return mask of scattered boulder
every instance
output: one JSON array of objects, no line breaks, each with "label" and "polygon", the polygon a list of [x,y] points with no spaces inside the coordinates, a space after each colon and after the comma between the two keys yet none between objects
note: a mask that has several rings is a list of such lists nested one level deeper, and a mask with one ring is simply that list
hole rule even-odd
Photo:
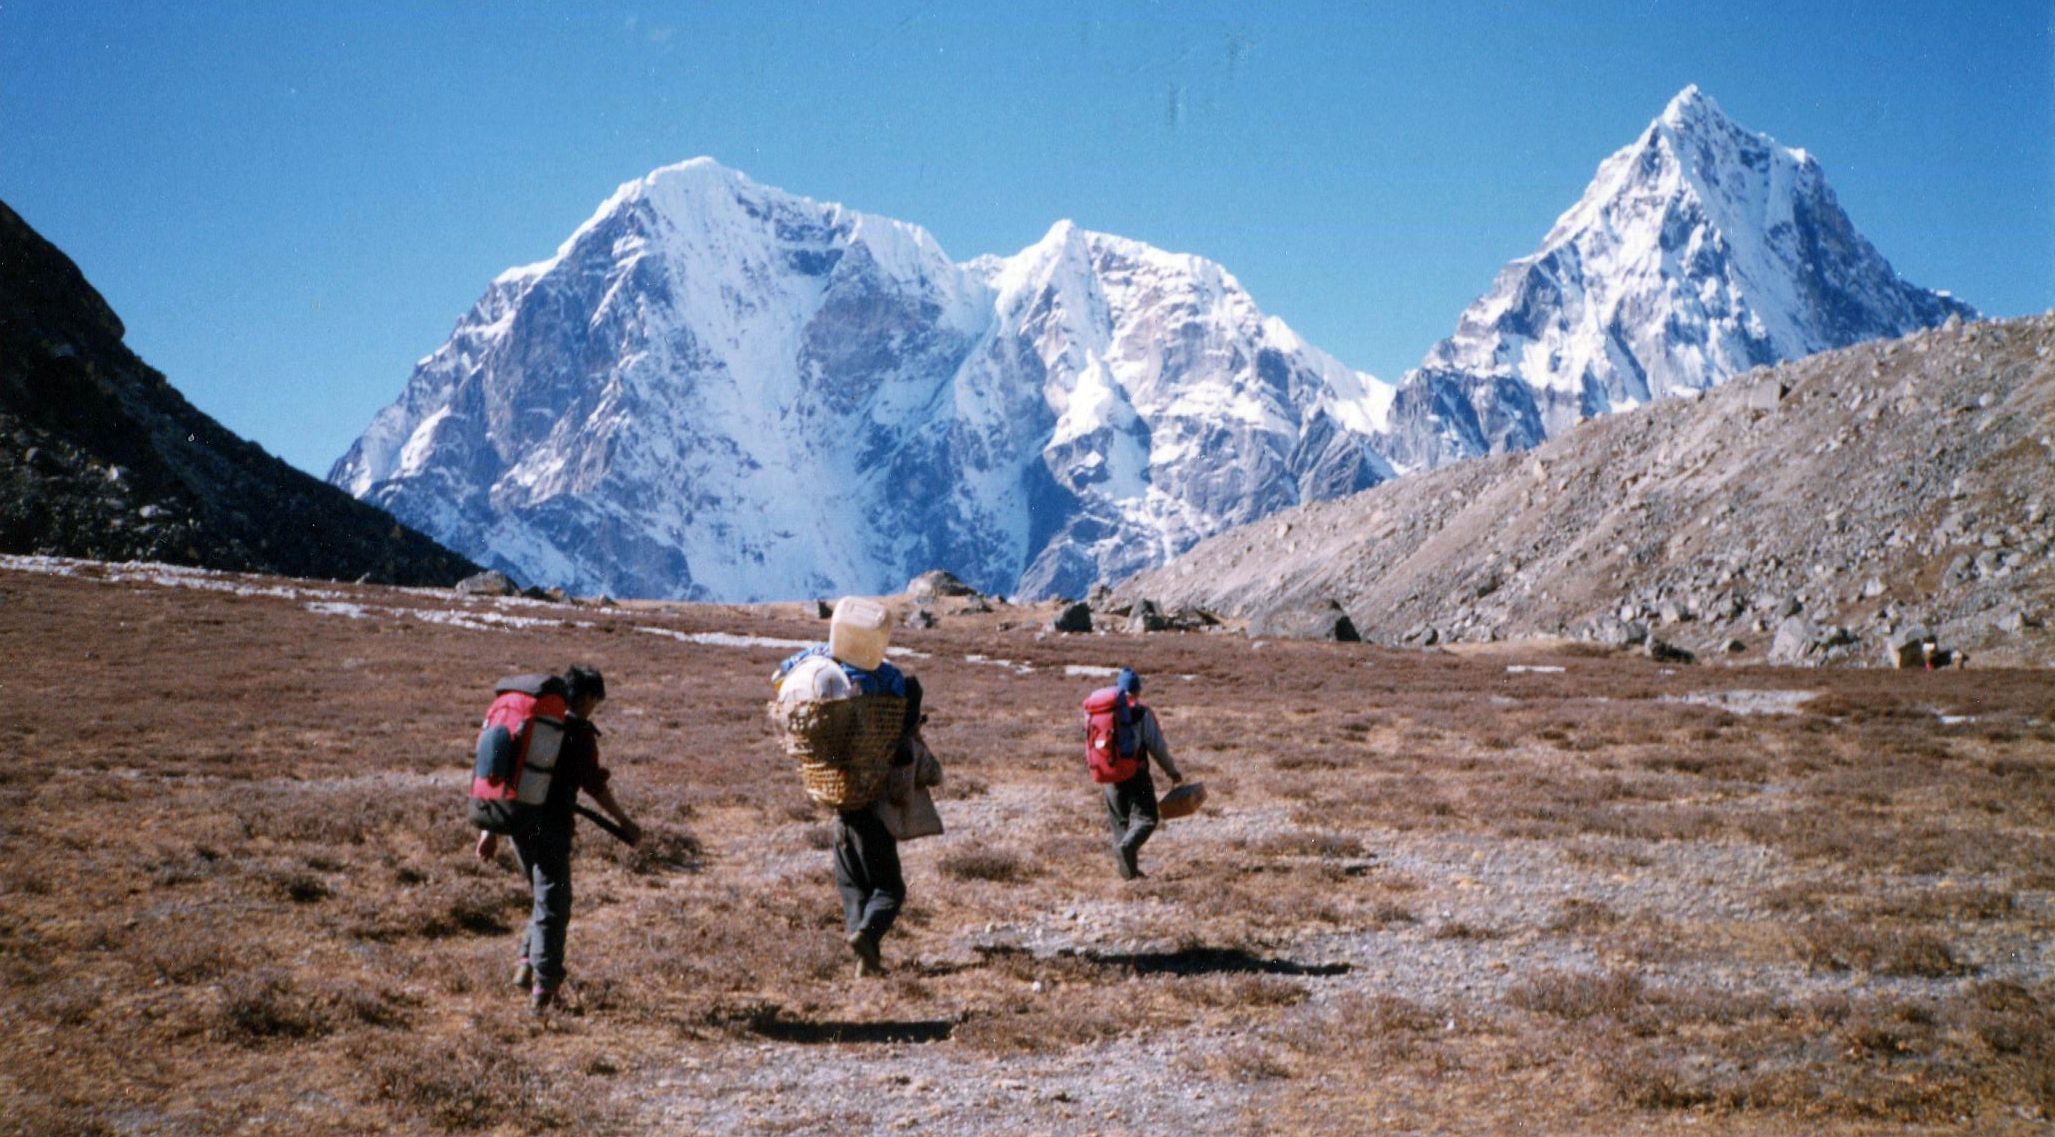
[{"label": "scattered boulder", "polygon": [[1132,608],[1124,629],[1130,634],[1143,634],[1164,631],[1170,626],[1154,602],[1146,599],[1138,602]]},{"label": "scattered boulder", "polygon": [[1745,406],[1752,411],[1764,412],[1774,410],[1789,393],[1789,389],[1783,382],[1773,379],[1766,379],[1748,386],[1745,396]]},{"label": "scattered boulder", "polygon": [[833,613],[833,604],[825,599],[817,599],[813,602],[816,617],[820,619],[832,619]]},{"label": "scattered boulder", "polygon": [[950,572],[938,569],[920,574],[911,580],[905,590],[907,595],[916,601],[979,595],[976,591]]},{"label": "scattered boulder", "polygon": [[1695,663],[1696,657],[1693,652],[1651,635],[1644,644],[1644,652],[1649,658],[1658,662],[1686,664]]},{"label": "scattered boulder", "polygon": [[1638,620],[1625,620],[1608,617],[1597,624],[1588,638],[1610,647],[1621,648],[1638,646],[1646,643],[1649,637],[1647,626]]},{"label": "scattered boulder", "polygon": [[1819,634],[1819,628],[1799,615],[1791,615],[1783,618],[1776,628],[1768,659],[1773,664],[1791,665],[1804,662]]},{"label": "scattered boulder", "polygon": [[1248,625],[1248,634],[1253,637],[1318,640],[1337,642],[1361,642],[1361,636],[1339,602],[1329,600],[1322,603],[1299,607],[1283,607],[1252,615]]},{"label": "scattered boulder", "polygon": [[462,595],[507,597],[516,595],[520,590],[513,579],[503,572],[496,570],[488,570],[460,579],[453,588]]},{"label": "scattered boulder", "polygon": [[1778,624],[1768,658],[1770,664],[1813,666],[1834,662],[1846,656],[1849,648],[1856,643],[1855,637],[1845,628],[1837,626],[1820,626],[1799,614],[1786,618]]},{"label": "scattered boulder", "polygon": [[937,618],[931,609],[924,605],[917,605],[907,617],[904,623],[904,627],[916,629],[930,629],[936,626]]},{"label": "scattered boulder", "polygon": [[1088,633],[1093,631],[1092,612],[1087,604],[1080,602],[1071,602],[1064,606],[1048,625],[1050,631],[1069,634]]},{"label": "scattered boulder", "polygon": [[1930,654],[1934,650],[1933,635],[1926,627],[1915,626],[1900,630],[1885,642],[1885,656],[1891,667],[1898,669],[1921,669],[1927,666]]}]

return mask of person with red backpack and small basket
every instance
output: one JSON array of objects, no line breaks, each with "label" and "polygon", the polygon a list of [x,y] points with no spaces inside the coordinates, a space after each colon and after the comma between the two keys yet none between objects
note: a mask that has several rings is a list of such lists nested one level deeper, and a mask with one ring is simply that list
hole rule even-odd
[{"label": "person with red backpack and small basket", "polygon": [[1185,780],[1173,760],[1154,712],[1138,700],[1142,679],[1131,669],[1121,668],[1115,686],[1094,691],[1084,702],[1087,767],[1094,781],[1102,785],[1118,873],[1125,881],[1144,877],[1137,856],[1160,822],[1158,803],[1148,761],[1152,758],[1176,786]]}]

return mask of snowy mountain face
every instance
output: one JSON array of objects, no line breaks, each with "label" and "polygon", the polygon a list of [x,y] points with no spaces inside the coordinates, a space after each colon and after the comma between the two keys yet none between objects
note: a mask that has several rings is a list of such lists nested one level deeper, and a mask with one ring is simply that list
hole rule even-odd
[{"label": "snowy mountain face", "polygon": [[1391,388],[1345,368],[1263,314],[1220,266],[1062,224],[1020,255],[955,264],[917,227],[783,194],[701,158],[623,186],[549,261],[503,274],[331,472],[330,480],[498,568],[579,591],[725,601],[895,590],[922,570],[945,566],[985,591],[1079,595],[1093,582],[1159,563],[1208,534],[1309,498],[1353,492],[1390,475],[1371,445]]},{"label": "snowy mountain face", "polygon": [[1404,473],[1533,445],[1583,418],[1707,388],[1748,369],[1976,314],[1956,300],[1906,284],[1848,222],[1812,158],[1739,127],[1690,87],[1634,143],[1612,156],[1534,254],[1511,263],[1397,388],[1345,367],[1260,310],[1222,266],[1062,223],[1019,255],[953,263],[923,229],[772,190],[702,158],[624,184],[548,261],[504,273],[331,472],[331,480],[483,563],[581,592],[730,601],[892,591],[926,569],[947,568],[982,590],[1031,598],[1069,594],[1161,564],[1207,536],[1296,504],[1346,495]]},{"label": "snowy mountain face", "polygon": [[1667,394],[1704,390],[1742,371],[1868,340],[1899,336],[1975,310],[1947,296],[1908,285],[1851,225],[1812,157],[1736,125],[1693,86],[1680,93],[1635,142],[1606,159],[1580,201],[1561,216],[1536,252],[1505,266],[1489,292],[1463,312],[1454,335],[1436,345],[1402,383],[1401,404],[1441,406],[1446,413],[1431,432],[1416,425],[1398,447],[1406,467],[1531,446],[1582,418],[1640,405]]}]

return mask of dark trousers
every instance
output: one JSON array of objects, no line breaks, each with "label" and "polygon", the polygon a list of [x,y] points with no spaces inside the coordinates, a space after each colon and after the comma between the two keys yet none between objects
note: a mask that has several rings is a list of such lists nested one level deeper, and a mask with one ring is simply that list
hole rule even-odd
[{"label": "dark trousers", "polygon": [[1135,775],[1121,782],[1107,785],[1104,790],[1109,826],[1115,846],[1131,860],[1152,835],[1159,823],[1158,804],[1149,767],[1145,763]]},{"label": "dark trousers", "polygon": [[866,933],[875,943],[890,930],[907,895],[896,841],[872,809],[838,812],[833,857],[835,880],[843,903],[848,931]]},{"label": "dark trousers", "polygon": [[536,986],[554,989],[565,976],[564,960],[567,929],[572,907],[571,855],[573,826],[568,819],[561,823],[544,822],[529,830],[513,835],[512,841],[521,868],[530,883],[533,896],[532,915],[522,939],[522,953],[533,968]]}]

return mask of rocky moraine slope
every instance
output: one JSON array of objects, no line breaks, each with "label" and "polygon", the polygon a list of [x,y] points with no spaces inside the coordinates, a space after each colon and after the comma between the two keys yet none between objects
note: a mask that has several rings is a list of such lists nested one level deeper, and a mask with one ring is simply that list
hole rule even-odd
[{"label": "rocky moraine slope", "polygon": [[1484,458],[1393,482],[1345,499],[1292,510],[1201,544],[1167,567],[1123,582],[1120,595],[1247,616],[1258,631],[1298,612],[1339,604],[1366,639],[1415,645],[1549,635],[1670,646],[1708,657],[1783,663],[1888,663],[1891,647],[1922,635],[1987,662],[2055,664],[2055,566],[2055,312],[2045,316],[1944,327],[1747,373],[1696,398],[1680,398],[1586,422],[1530,452]]}]

